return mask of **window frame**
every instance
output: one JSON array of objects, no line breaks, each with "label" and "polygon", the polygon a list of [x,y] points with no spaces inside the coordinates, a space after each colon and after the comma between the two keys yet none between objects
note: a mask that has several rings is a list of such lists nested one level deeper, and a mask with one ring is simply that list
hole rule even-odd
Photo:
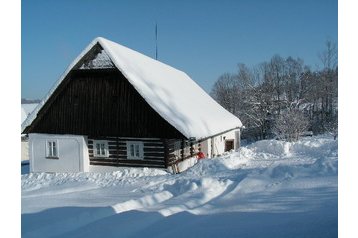
[{"label": "window frame", "polygon": [[[45,158],[50,159],[59,159],[59,144],[57,139],[47,139],[46,142],[46,152],[45,150],[46,155]],[[50,145],[51,142],[51,147]],[[53,152],[55,151],[55,153]],[[55,147],[55,150],[54,149]]]},{"label": "window frame", "polygon": [[[134,160],[143,160],[144,158],[144,143],[141,141],[128,141],[126,142],[127,148],[127,159]],[[131,150],[131,146],[134,146],[134,155],[132,155]],[[136,155],[138,151],[139,156],[136,156]],[[137,152],[136,148],[137,146],[138,150]]]},{"label": "window frame", "polygon": [[[99,158],[108,158],[109,156],[109,154],[108,141],[104,140],[93,140],[93,156]],[[97,150],[97,145],[100,145],[100,152],[98,155]],[[102,154],[102,149],[103,149],[104,150],[104,154]],[[102,148],[102,144],[104,147]]]}]

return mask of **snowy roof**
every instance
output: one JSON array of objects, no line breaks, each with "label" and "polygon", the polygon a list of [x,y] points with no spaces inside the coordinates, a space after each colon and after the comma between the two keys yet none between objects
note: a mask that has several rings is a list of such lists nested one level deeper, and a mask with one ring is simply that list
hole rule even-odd
[{"label": "snowy roof", "polygon": [[22,125],[22,131],[32,123],[39,111],[65,77],[94,46],[99,44],[112,61],[117,69],[122,73],[151,107],[161,116],[187,138],[194,137],[198,139],[209,137],[231,129],[241,127],[242,123],[238,118],[226,110],[214,100],[185,73],[161,62],[104,38],[100,37],[94,39],[67,69],[48,94],[30,116],[26,119]]},{"label": "snowy roof", "polygon": [[22,114],[21,119],[21,123],[22,123],[26,120],[27,116],[31,114],[31,112],[35,109],[38,104],[36,103],[32,103],[28,104],[21,104],[21,112]]}]

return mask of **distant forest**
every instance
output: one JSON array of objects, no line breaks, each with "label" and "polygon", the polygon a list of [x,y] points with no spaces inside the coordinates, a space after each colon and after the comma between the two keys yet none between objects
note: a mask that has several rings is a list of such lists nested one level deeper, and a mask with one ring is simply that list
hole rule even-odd
[{"label": "distant forest", "polygon": [[321,69],[313,70],[307,66],[302,59],[290,57],[284,58],[275,54],[269,61],[250,67],[244,64],[238,64],[237,73],[225,73],[218,78],[211,91],[211,96],[220,104],[229,111],[240,118],[245,127],[242,132],[242,138],[248,140],[255,140],[273,138],[296,140],[299,136],[324,133],[330,133],[336,138],[338,134],[338,53],[336,44],[327,40],[324,50],[317,55],[322,63]]}]

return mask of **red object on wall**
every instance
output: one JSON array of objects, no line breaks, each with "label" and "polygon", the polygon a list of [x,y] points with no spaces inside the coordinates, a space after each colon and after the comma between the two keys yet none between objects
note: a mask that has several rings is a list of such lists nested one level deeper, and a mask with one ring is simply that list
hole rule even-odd
[{"label": "red object on wall", "polygon": [[205,154],[204,153],[200,151],[200,152],[197,153],[197,156],[198,160],[203,159],[205,158]]}]

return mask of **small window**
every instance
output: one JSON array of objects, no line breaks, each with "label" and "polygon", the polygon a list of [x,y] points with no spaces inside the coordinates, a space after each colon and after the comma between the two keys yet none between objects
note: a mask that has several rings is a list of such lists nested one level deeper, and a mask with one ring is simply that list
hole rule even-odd
[{"label": "small window", "polygon": [[93,144],[94,144],[94,157],[109,157],[108,144],[108,142],[103,140],[95,140]]},{"label": "small window", "polygon": [[56,140],[47,140],[46,143],[46,157],[49,158],[58,158],[58,144]]},{"label": "small window", "polygon": [[127,141],[127,158],[130,159],[143,159],[144,155],[143,150],[143,142],[137,141]]}]

